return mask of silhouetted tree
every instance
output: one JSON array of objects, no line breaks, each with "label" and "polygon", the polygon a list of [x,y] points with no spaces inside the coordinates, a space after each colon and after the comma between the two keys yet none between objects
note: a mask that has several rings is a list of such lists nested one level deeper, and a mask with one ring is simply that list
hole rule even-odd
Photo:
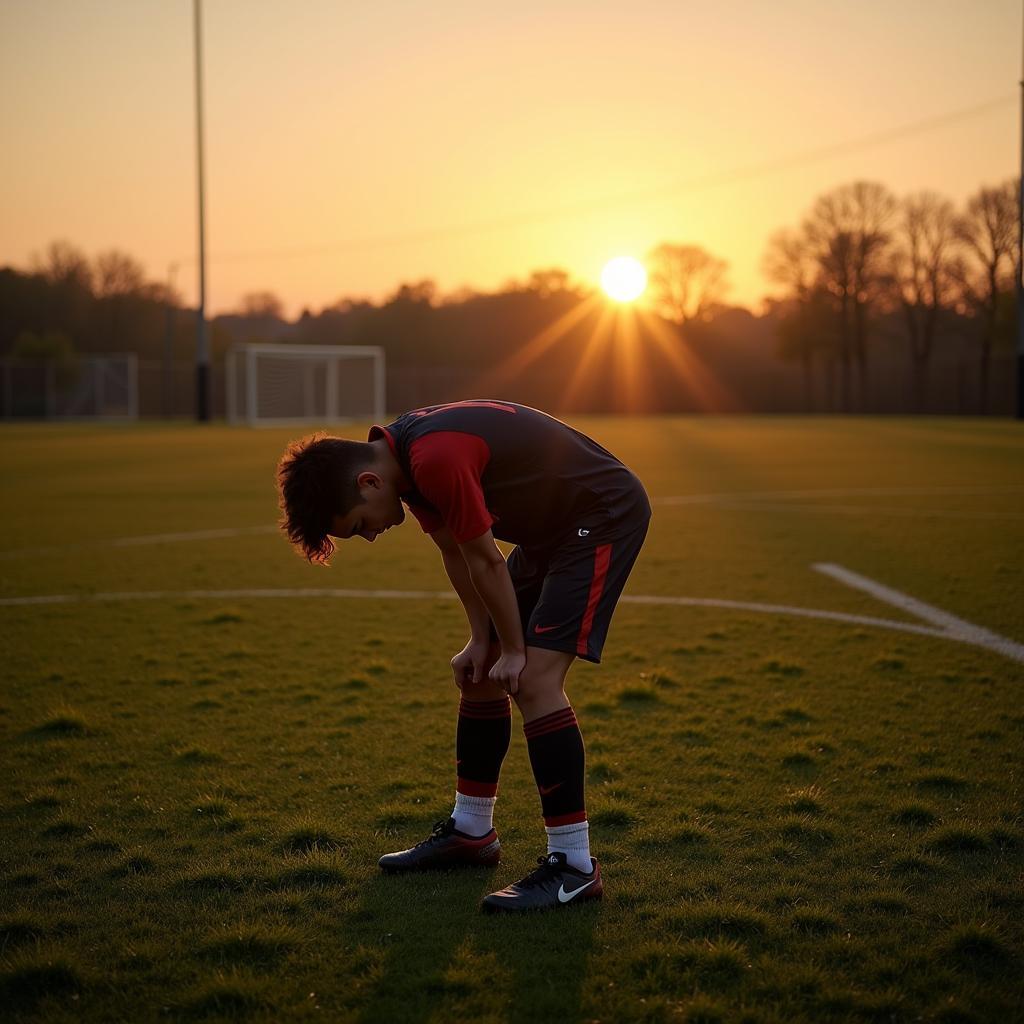
[{"label": "silhouetted tree", "polygon": [[968,200],[965,213],[956,220],[956,231],[965,248],[964,256],[953,269],[966,309],[975,315],[978,326],[979,360],[979,403],[981,412],[988,412],[991,354],[1001,328],[1005,325],[1000,322],[1000,293],[1013,287],[1014,255],[1019,219],[1016,179],[1011,179],[995,187],[983,188]]},{"label": "silhouetted tree", "polygon": [[280,299],[272,291],[264,290],[251,292],[244,295],[242,299],[240,312],[241,316],[250,318],[282,320],[284,316],[284,308]]},{"label": "silhouetted tree", "polygon": [[386,304],[395,303],[414,303],[428,306],[432,305],[437,295],[437,285],[433,280],[425,279],[418,282],[401,284],[394,294],[387,300]]},{"label": "silhouetted tree", "polygon": [[94,283],[94,293],[99,299],[142,293],[145,285],[145,273],[141,264],[129,255],[114,249],[98,255],[95,260]]},{"label": "silhouetted tree", "polygon": [[93,299],[93,274],[86,256],[69,242],[59,240],[51,243],[42,255],[34,254],[30,261],[33,272],[41,276],[51,288],[41,328],[65,330],[74,340],[80,340],[87,330],[89,314]]},{"label": "silhouetted tree", "polygon": [[834,298],[836,308],[842,408],[851,409],[851,364],[857,365],[860,407],[864,408],[867,400],[868,374],[867,343],[869,310],[884,292],[888,282],[886,250],[889,243],[889,227],[897,208],[897,201],[885,187],[876,183],[859,181],[839,187],[817,199],[803,223],[803,235],[818,266],[820,282]]},{"label": "silhouetted tree", "polygon": [[954,271],[957,244],[955,212],[951,202],[932,192],[920,192],[902,201],[892,256],[891,272],[895,294],[904,316],[910,349],[915,411],[922,412],[926,408],[928,368],[940,315],[955,302],[956,281]]},{"label": "silhouetted tree", "polygon": [[545,297],[569,290],[569,276],[568,272],[559,268],[553,268],[531,272],[527,287],[541,296]]},{"label": "silhouetted tree", "polygon": [[707,318],[714,306],[720,302],[728,290],[726,275],[728,264],[709,253],[700,246],[663,243],[652,250],[647,257],[650,285],[655,306],[663,316],[682,325]]},{"label": "silhouetted tree", "polygon": [[787,288],[787,298],[776,306],[780,352],[783,358],[799,360],[803,373],[805,401],[808,409],[813,407],[812,371],[814,353],[822,349],[822,338],[819,333],[820,321],[812,317],[811,298],[817,273],[807,245],[799,232],[789,229],[780,229],[770,237],[762,262],[762,270],[768,279]]},{"label": "silhouetted tree", "polygon": [[139,320],[142,315],[141,301],[148,296],[144,269],[140,263],[128,254],[112,249],[97,256],[94,262],[93,282],[96,305],[94,312],[97,326],[102,335],[104,347],[118,351],[130,338],[138,333]]}]

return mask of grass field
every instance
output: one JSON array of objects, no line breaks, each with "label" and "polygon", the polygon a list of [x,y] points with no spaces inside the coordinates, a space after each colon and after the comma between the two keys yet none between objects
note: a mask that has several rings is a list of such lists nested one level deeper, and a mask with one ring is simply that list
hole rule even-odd
[{"label": "grass field", "polygon": [[624,601],[616,612],[600,666],[576,662],[567,685],[586,739],[592,847],[606,874],[604,903],[512,920],[480,915],[479,897],[525,874],[545,847],[540,808],[517,715],[495,817],[506,855],[500,868],[421,877],[380,877],[376,857],[420,839],[452,807],[456,702],[449,661],[468,636],[459,602],[432,597],[250,596],[236,591],[317,588],[450,591],[439,557],[413,520],[375,543],[344,543],[329,570],[306,565],[275,532],[274,465],[291,431],[177,425],[5,427],[0,434],[4,490],[0,574],[3,649],[0,1003],[11,1020],[501,1021],[961,1021],[1024,1020],[1023,664],[1010,653],[912,629],[922,618],[811,568],[831,562],[1021,645],[1024,641],[1024,431],[1015,423],[942,420],[574,419],[639,473],[654,503],[651,531],[625,594],[788,606],[889,620],[893,626],[735,607]]}]

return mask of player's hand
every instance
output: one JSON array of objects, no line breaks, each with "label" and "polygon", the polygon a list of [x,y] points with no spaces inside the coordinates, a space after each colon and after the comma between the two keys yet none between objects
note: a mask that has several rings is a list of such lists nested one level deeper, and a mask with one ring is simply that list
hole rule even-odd
[{"label": "player's hand", "polygon": [[519,684],[519,677],[526,665],[526,656],[524,652],[513,652],[507,653],[503,651],[498,659],[489,671],[489,679],[503,687],[510,696],[517,694]]},{"label": "player's hand", "polygon": [[490,647],[490,640],[478,641],[471,639],[462,651],[455,655],[451,662],[455,684],[458,688],[462,689],[464,685],[482,682],[485,677],[486,662]]}]

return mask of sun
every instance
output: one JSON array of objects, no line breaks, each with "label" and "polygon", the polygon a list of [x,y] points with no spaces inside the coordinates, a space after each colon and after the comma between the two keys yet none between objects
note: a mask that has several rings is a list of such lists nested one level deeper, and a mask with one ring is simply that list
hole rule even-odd
[{"label": "sun", "polygon": [[621,256],[610,260],[605,266],[601,274],[601,285],[608,296],[619,302],[631,302],[643,293],[647,284],[647,272],[638,260],[629,256]]}]

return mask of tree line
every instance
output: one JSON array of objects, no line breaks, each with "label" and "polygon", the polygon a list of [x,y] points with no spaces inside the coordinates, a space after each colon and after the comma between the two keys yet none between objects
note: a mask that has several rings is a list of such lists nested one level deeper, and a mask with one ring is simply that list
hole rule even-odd
[{"label": "tree line", "polygon": [[[765,274],[780,290],[759,316],[727,303],[729,264],[696,244],[661,243],[648,253],[649,289],[645,305],[662,326],[642,325],[633,344],[649,372],[648,405],[635,411],[683,411],[704,406],[673,380],[673,359],[654,335],[663,335],[722,382],[718,395],[733,394],[727,408],[773,411],[927,411],[931,371],[937,350],[947,355],[937,405],[945,411],[991,412],[993,355],[1010,348],[1014,325],[1015,251],[1019,218],[1015,180],[980,189],[960,208],[931,191],[898,198],[879,183],[857,181],[817,197],[797,226],[780,229],[768,242],[762,263]],[[380,303],[347,297],[289,323],[273,291],[253,291],[243,297],[238,310],[212,319],[211,352],[216,376],[228,347],[235,342],[266,341],[383,346],[396,381],[430,379],[445,393],[413,405],[457,396],[555,322],[569,321],[562,344],[544,366],[531,366],[506,383],[506,395],[558,408],[564,397],[550,377],[553,358],[569,372],[603,323],[597,312],[575,320],[572,311],[590,294],[561,268],[536,270],[524,281],[508,281],[494,294],[465,289],[443,296],[432,280],[402,283]],[[0,353],[25,359],[52,359],[69,366],[78,353],[134,351],[157,373],[172,362],[186,369],[194,351],[194,315],[171,285],[148,280],[141,263],[114,249],[91,258],[68,242],[54,242],[24,271],[0,267]],[[603,380],[590,381],[574,399],[574,410],[607,411],[623,408],[616,397],[613,363],[606,364]],[[950,372],[960,375],[964,353],[974,365],[973,400],[951,399]],[[897,403],[881,404],[876,392],[896,376],[905,383]],[[394,409],[409,403],[421,393],[395,384]],[[948,366],[954,347],[959,361],[954,372]]]},{"label": "tree line", "polygon": [[[830,406],[843,411],[864,410],[869,386],[871,336],[888,321],[888,339],[905,345],[910,373],[912,410],[925,410],[929,371],[937,339],[943,331],[958,333],[975,352],[979,411],[989,410],[992,358],[996,346],[1012,338],[1015,321],[1016,251],[1020,220],[1016,178],[996,186],[980,188],[958,211],[948,199],[927,190],[898,198],[880,183],[858,181],[833,190],[817,198],[798,227],[779,230],[770,239],[763,263],[765,275],[785,289],[776,307],[783,355],[800,362],[808,387],[815,366],[823,373]],[[901,324],[900,338],[891,330],[893,318]]]}]

